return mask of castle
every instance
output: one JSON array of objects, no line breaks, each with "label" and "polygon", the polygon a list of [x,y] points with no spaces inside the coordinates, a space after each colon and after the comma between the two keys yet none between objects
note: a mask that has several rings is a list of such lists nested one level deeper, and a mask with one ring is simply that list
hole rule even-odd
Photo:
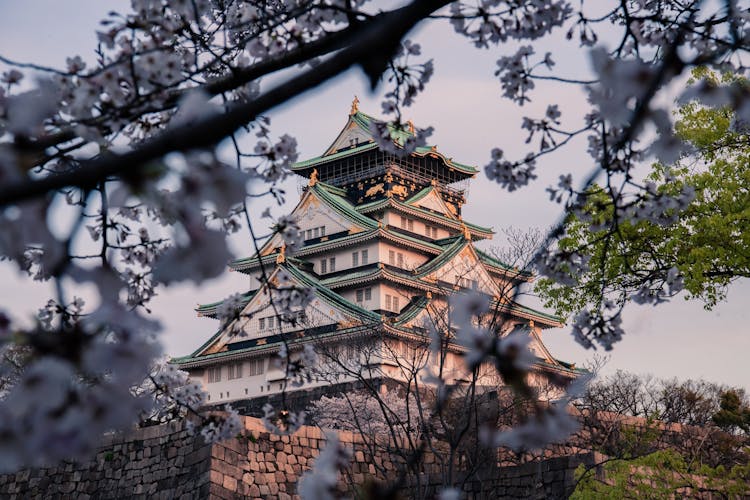
[{"label": "castle", "polygon": [[[293,252],[288,251],[280,234],[273,234],[254,255],[230,263],[231,270],[249,275],[249,291],[241,296],[238,314],[191,354],[171,361],[203,383],[212,404],[266,397],[291,390],[286,370],[277,363],[279,349],[286,343],[292,360],[306,344],[335,355],[353,366],[366,367],[370,376],[398,378],[400,361],[414,355],[418,347],[429,344],[429,332],[446,314],[449,296],[459,291],[473,290],[490,298],[493,315],[502,319],[502,333],[521,327],[530,333],[530,347],[536,358],[531,375],[569,380],[579,373],[575,366],[555,359],[542,343],[541,330],[563,326],[559,318],[515,303],[512,291],[518,284],[534,279],[530,273],[509,265],[474,247],[477,241],[492,238],[493,230],[467,222],[461,217],[466,194],[462,188],[478,171],[473,167],[459,163],[430,146],[418,147],[408,156],[381,151],[371,133],[373,118],[359,110],[356,97],[345,125],[329,148],[320,156],[293,165],[293,172],[309,180],[291,215],[298,223],[302,242]],[[288,286],[313,291],[312,302],[292,315],[280,313],[272,298],[281,279]],[[451,344],[443,361],[448,383],[461,383],[462,347]],[[403,129],[388,128],[397,149],[415,133],[411,123]],[[198,315],[217,319],[222,302],[198,306]],[[330,379],[303,380],[297,391],[333,383]],[[335,377],[336,383],[354,379],[351,372]],[[367,360],[361,352],[367,346]]]}]

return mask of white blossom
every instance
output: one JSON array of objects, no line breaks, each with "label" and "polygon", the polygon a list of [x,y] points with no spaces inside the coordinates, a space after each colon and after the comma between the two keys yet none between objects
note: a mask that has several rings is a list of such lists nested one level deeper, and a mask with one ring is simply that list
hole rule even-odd
[{"label": "white blossom", "polygon": [[331,433],[326,436],[326,445],[314,462],[313,468],[304,474],[299,482],[298,491],[302,500],[332,500],[336,498],[336,485],[338,480],[339,470],[347,465],[350,459],[350,452],[341,445],[337,434]]}]

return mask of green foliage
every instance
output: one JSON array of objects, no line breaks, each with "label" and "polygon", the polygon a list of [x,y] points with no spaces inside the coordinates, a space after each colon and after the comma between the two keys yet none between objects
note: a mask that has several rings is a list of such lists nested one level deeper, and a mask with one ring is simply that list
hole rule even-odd
[{"label": "green foliage", "polygon": [[720,404],[720,410],[713,416],[713,420],[716,425],[724,430],[730,432],[741,430],[750,435],[750,407],[744,404],[739,393],[733,390],[729,390],[722,393]]},{"label": "green foliage", "polygon": [[646,499],[676,498],[690,496],[700,492],[713,492],[725,497],[733,497],[750,494],[750,464],[732,467],[728,470],[722,466],[715,467],[703,466],[693,468],[678,452],[671,450],[662,450],[634,459],[620,459],[608,461],[601,465],[599,470],[589,469],[582,465],[576,470],[575,477],[578,482],[575,490],[570,498],[576,500],[641,498]]},{"label": "green foliage", "polygon": [[[676,126],[677,134],[694,147],[694,153],[683,158],[673,166],[653,165],[646,181],[655,182],[657,193],[678,193],[684,185],[695,187],[696,197],[673,225],[664,226],[648,221],[614,223],[612,202],[597,185],[589,191],[585,211],[591,219],[586,221],[570,216],[566,225],[566,234],[559,242],[560,249],[569,251],[580,250],[591,256],[589,272],[573,277],[577,284],[573,287],[563,286],[547,279],[539,279],[536,288],[548,307],[554,308],[558,315],[565,316],[587,307],[601,307],[607,298],[619,306],[624,305],[634,293],[645,286],[655,289],[660,288],[670,269],[675,267],[683,277],[686,297],[700,299],[708,310],[726,297],[728,287],[737,277],[750,277],[750,136],[733,131],[731,111],[724,109],[706,108],[692,101],[678,109]],[[694,78],[720,78],[704,69],[694,71]]]}]

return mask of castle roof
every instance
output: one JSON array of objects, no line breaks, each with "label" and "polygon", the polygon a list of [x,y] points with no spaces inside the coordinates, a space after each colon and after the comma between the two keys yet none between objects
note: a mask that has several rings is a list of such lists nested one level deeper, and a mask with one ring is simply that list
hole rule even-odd
[{"label": "castle roof", "polygon": [[[292,171],[305,177],[310,177],[314,169],[322,169],[334,162],[371,151],[378,151],[378,146],[373,136],[372,129],[373,123],[382,123],[382,122],[358,110],[354,110],[349,116],[346,124],[332,144],[322,155],[298,162],[292,166]],[[476,167],[457,162],[438,151],[436,145],[418,147],[409,155],[418,158],[428,158],[436,160],[435,164],[452,173],[449,177],[453,182],[475,176],[478,172]],[[415,132],[409,129],[388,124],[388,128],[391,138],[396,146],[401,148],[409,138],[415,136]],[[352,144],[346,140],[356,136],[357,142]]]}]

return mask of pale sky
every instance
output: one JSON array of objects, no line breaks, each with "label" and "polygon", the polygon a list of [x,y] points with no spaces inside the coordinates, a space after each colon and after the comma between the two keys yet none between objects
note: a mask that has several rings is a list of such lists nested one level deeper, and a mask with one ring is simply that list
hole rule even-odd
[{"label": "pale sky", "polygon": [[[541,116],[550,98],[559,103],[564,116],[579,119],[586,108],[582,92],[552,84],[538,84],[531,104],[520,109],[501,97],[500,84],[493,75],[497,58],[516,51],[508,46],[479,51],[444,25],[427,27],[412,37],[422,44],[424,55],[435,58],[435,75],[422,96],[406,114],[418,125],[436,127],[431,141],[444,153],[461,162],[481,167],[488,162],[490,149],[500,146],[511,158],[529,151],[520,123],[522,115]],[[746,326],[750,318],[750,283],[746,280],[731,287],[728,300],[711,311],[704,311],[700,302],[685,302],[680,296],[668,305],[627,307],[624,319],[625,339],[614,347],[604,373],[620,369],[662,377],[701,378],[750,388],[750,332]],[[77,54],[90,59],[96,42],[94,31],[100,18],[126,2],[31,0],[24,2],[0,2],[0,55],[64,68],[64,57]],[[527,188],[509,194],[480,175],[472,181],[463,217],[472,222],[499,230],[508,224],[521,228],[548,227],[560,216],[559,206],[550,202],[543,189],[555,183],[559,174],[571,172],[579,181],[591,166],[584,141],[573,142],[565,151],[539,163],[539,179]],[[274,134],[288,133],[298,139],[301,160],[321,154],[345,124],[353,95],[359,95],[361,111],[380,116],[379,96],[370,94],[364,77],[356,69],[341,77],[284,105],[270,114]],[[168,355],[188,354],[215,332],[216,321],[195,316],[194,305],[211,302],[248,287],[244,274],[228,273],[199,287],[182,285],[163,289],[151,305],[155,315],[166,327],[162,339]],[[28,318],[50,297],[48,285],[31,284],[8,264],[0,262],[0,305],[19,318]],[[586,51],[569,42],[556,40],[536,49],[538,54],[553,49],[560,71],[571,77],[585,78],[589,70]],[[594,354],[576,345],[567,328],[546,331],[544,339],[552,354],[561,359],[582,364]],[[291,210],[298,197],[298,180],[287,181],[287,206],[272,208],[276,216]],[[232,239],[239,258],[250,254],[250,242],[243,236]],[[252,208],[257,215],[272,201],[257,201]],[[495,240],[481,246],[503,245],[499,233]]]}]

